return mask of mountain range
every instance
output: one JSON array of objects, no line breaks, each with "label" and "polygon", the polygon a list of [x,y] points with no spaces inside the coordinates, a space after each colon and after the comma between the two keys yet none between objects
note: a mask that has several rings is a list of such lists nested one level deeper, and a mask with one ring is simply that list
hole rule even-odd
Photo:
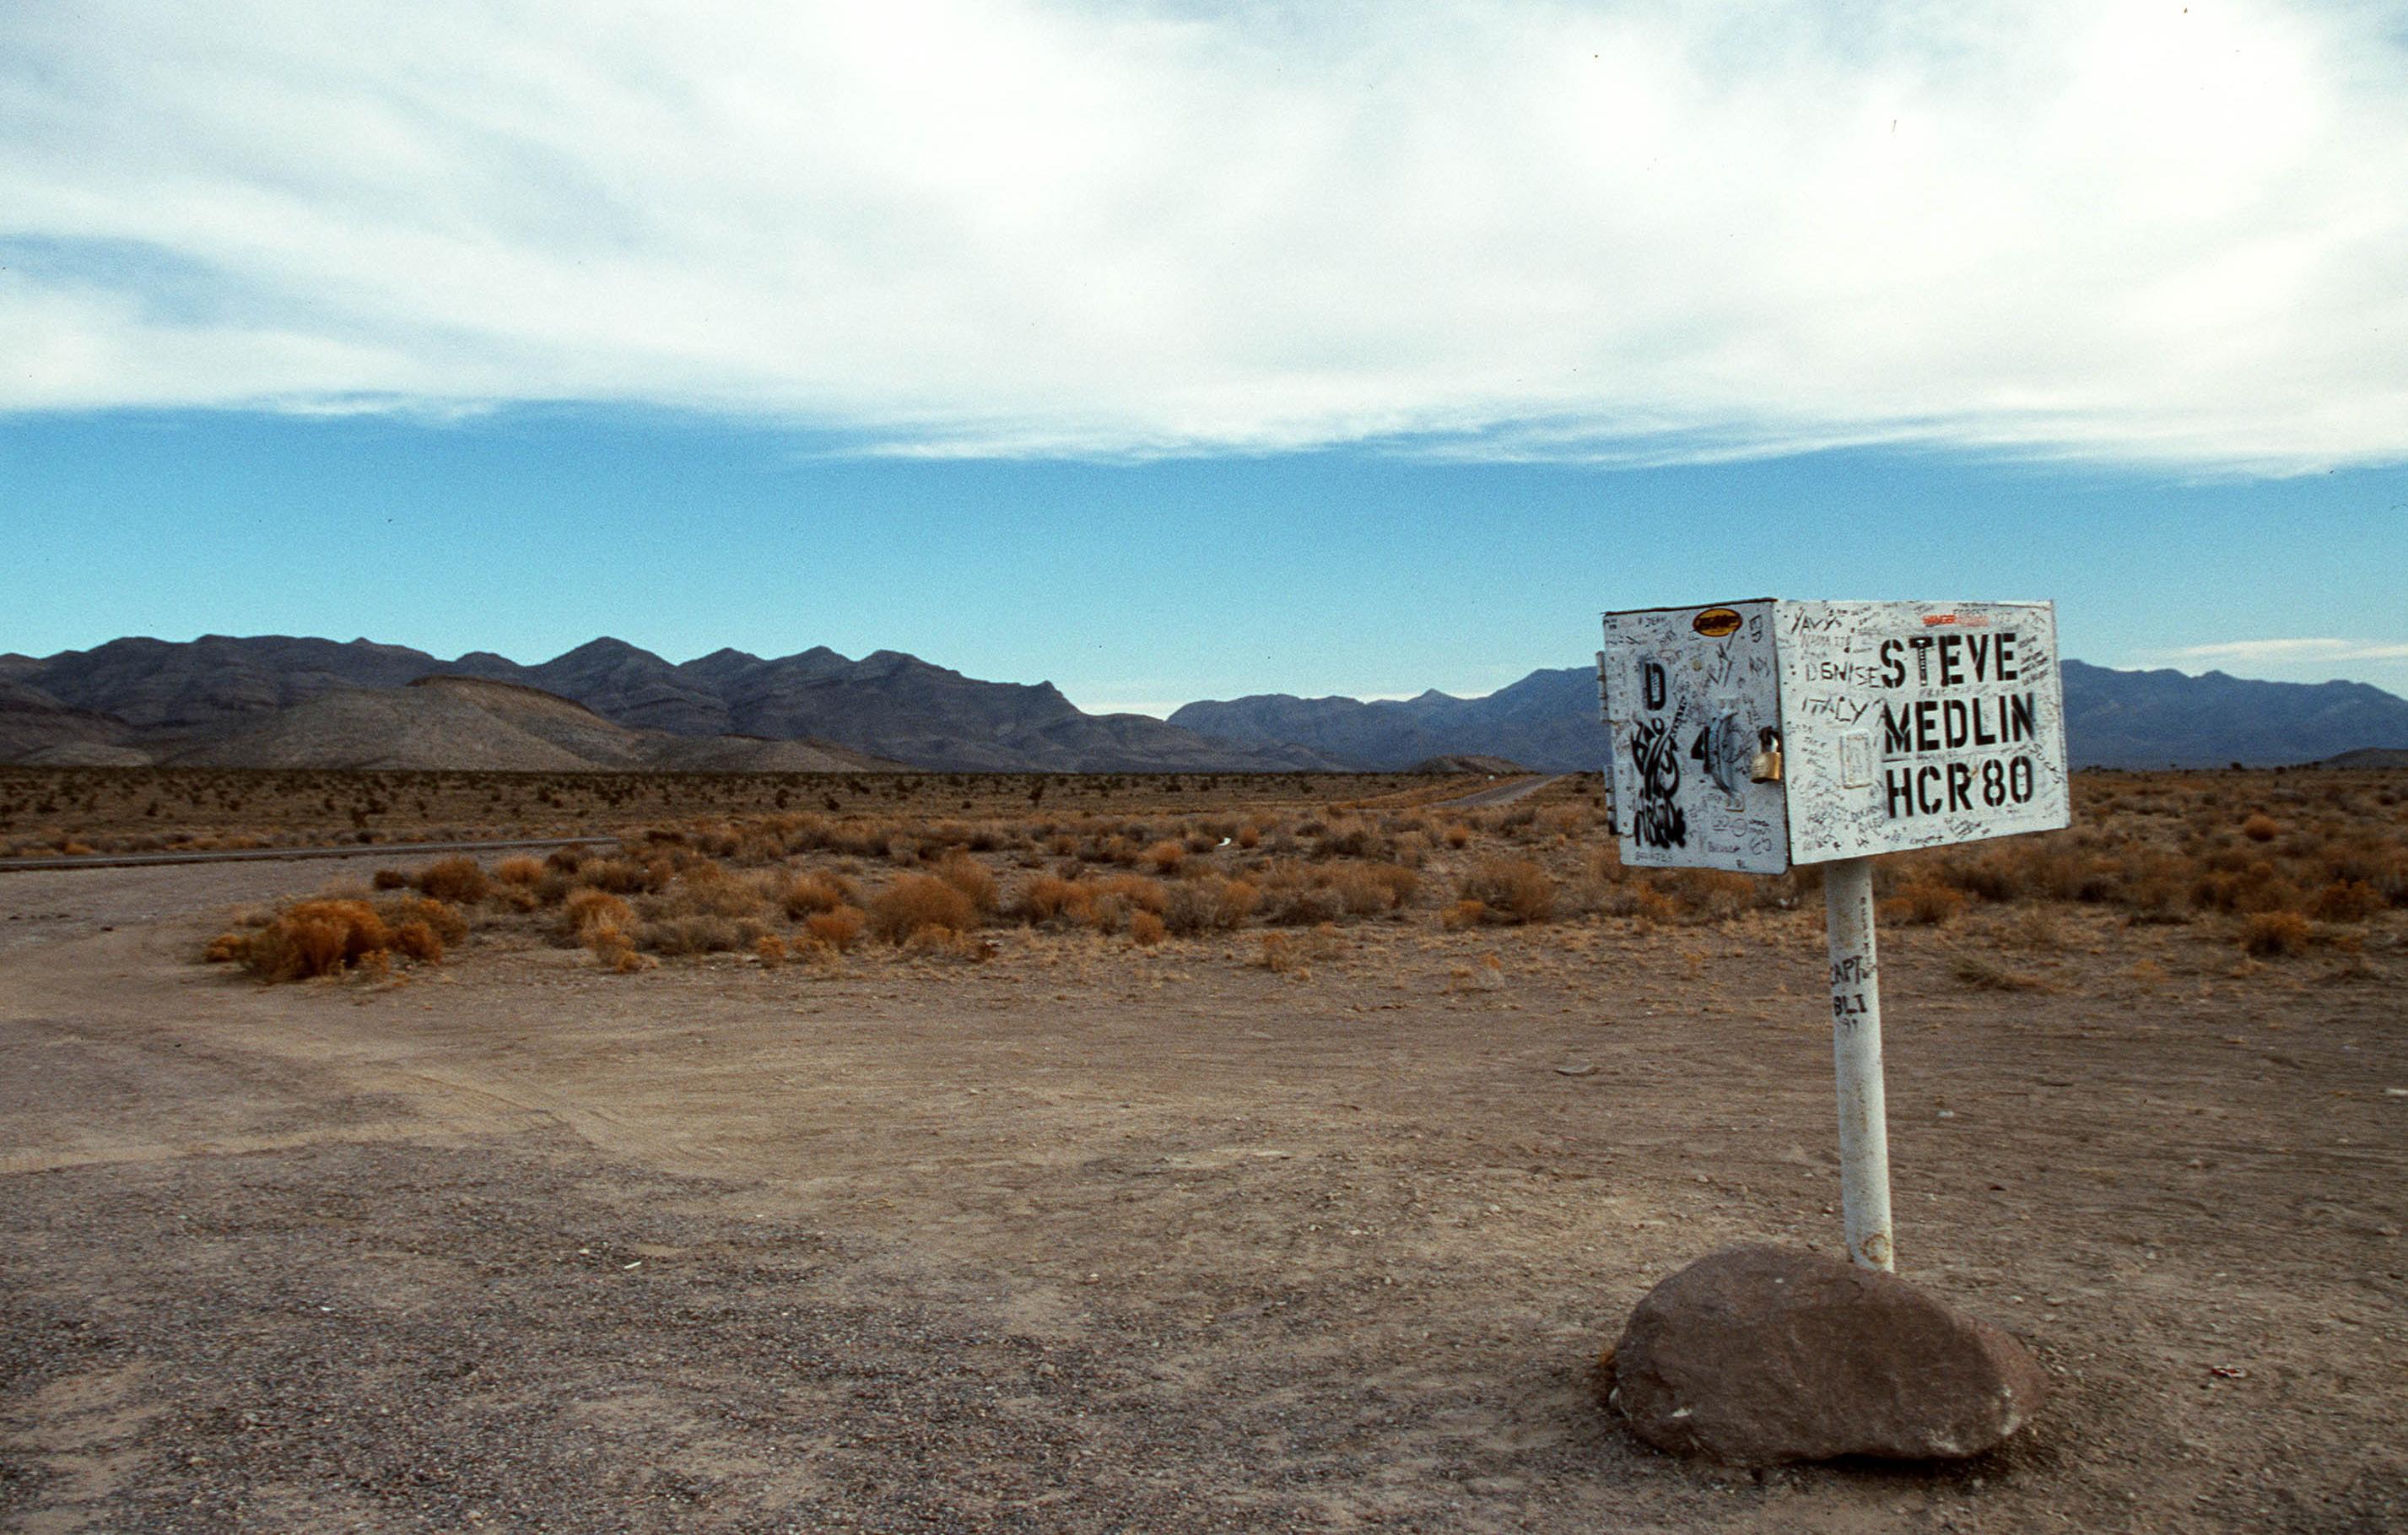
[{"label": "mountain range", "polygon": [[[942,770],[1104,771],[1314,770],[1344,766],[1307,749],[1282,743],[1251,748],[1210,740],[1145,715],[1084,713],[1052,685],[981,681],[897,652],[881,651],[855,662],[823,647],[771,660],[727,649],[681,665],[614,638],[601,638],[532,667],[485,651],[449,660],[405,647],[307,638],[208,636],[187,643],[136,638],[40,658],[0,655],[0,760],[233,764],[251,749],[294,767],[311,739],[336,743],[346,766],[440,765],[430,714],[462,700],[450,695],[395,703],[389,694],[427,678],[469,679],[540,691],[618,725],[667,738],[799,741],[897,765]],[[462,718],[461,766],[495,766],[484,724]],[[628,766],[624,745],[587,766]],[[380,750],[380,734],[416,740],[408,750]],[[299,722],[266,726],[268,717],[310,710]],[[749,754],[731,746],[720,753],[732,768]],[[262,725],[268,735],[244,734],[241,721]],[[523,741],[502,755],[531,756]]]},{"label": "mountain range", "polygon": [[[1287,771],[1365,768],[1397,770],[1444,757],[1501,757],[1547,771],[1595,768],[1606,753],[1593,675],[1585,667],[1542,669],[1482,698],[1431,692],[1400,701],[1266,695],[1187,704],[1163,721],[1134,714],[1088,715],[1051,685],[984,681],[891,650],[853,660],[822,647],[770,660],[730,649],[681,664],[606,637],[533,667],[480,651],[448,661],[408,647],[303,638],[209,636],[188,643],[133,638],[49,656],[0,655],[0,762],[242,766],[710,768],[810,771],[902,766],[939,770],[1072,771]],[[2301,684],[2108,668],[2063,663],[2069,740],[2076,766],[2206,767],[2301,763],[2360,750],[2408,749],[2408,700],[2362,683]]]}]

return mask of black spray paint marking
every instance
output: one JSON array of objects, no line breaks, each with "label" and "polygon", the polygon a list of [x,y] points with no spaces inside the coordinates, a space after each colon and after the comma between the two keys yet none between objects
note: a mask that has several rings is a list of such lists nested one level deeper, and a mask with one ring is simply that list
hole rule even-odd
[{"label": "black spray paint marking", "polygon": [[1658,718],[1638,722],[1631,738],[1631,750],[1640,782],[1640,805],[1633,818],[1633,837],[1642,844],[1658,849],[1686,845],[1687,826],[1684,813],[1675,802],[1681,776],[1676,741],[1668,724]]}]

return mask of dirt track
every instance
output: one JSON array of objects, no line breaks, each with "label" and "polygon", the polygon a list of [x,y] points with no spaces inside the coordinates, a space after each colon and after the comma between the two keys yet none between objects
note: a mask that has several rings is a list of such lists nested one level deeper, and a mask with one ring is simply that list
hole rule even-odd
[{"label": "dirt track", "polygon": [[1013,931],[988,966],[857,959],[837,976],[726,962],[608,977],[575,952],[472,944],[440,978],[377,990],[320,984],[267,990],[189,962],[204,925],[163,914],[316,882],[324,870],[250,867],[3,877],[0,967],[0,1516],[21,1529],[877,1528],[2392,1529],[2408,1518],[2408,1464],[2397,1430],[2408,1372],[2408,1105],[2407,958],[2397,946],[2236,976],[2233,951],[2186,934],[2073,916],[2044,995],[1967,992],[1928,930],[1888,937],[1892,1120],[1902,1271],[2030,1340],[2060,1390],[2033,1433],[1987,1463],[1948,1470],[1820,1467],[1756,1478],[1681,1465],[1638,1446],[1590,1399],[1586,1363],[1645,1286],[1697,1254],[1742,1239],[1834,1244],[1836,1187],[1816,920],[1801,914],[1644,936],[1617,925],[1454,937],[1418,925],[1354,929],[1301,980],[1246,966],[1234,940],[1139,952]]}]

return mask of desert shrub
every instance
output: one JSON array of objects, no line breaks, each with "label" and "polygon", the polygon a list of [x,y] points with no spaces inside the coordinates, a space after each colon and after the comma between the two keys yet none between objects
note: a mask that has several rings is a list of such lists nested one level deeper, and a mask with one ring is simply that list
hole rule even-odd
[{"label": "desert shrub", "polygon": [[1316,926],[1344,914],[1343,899],[1336,891],[1325,885],[1290,882],[1269,884],[1263,890],[1260,910],[1264,922],[1278,926]]},{"label": "desert shrub", "polygon": [[1141,875],[1119,874],[1107,877],[1096,882],[1096,893],[1098,899],[1111,899],[1125,903],[1127,908],[1160,915],[1168,904],[1168,893],[1161,882]]},{"label": "desert shrub", "polygon": [[733,871],[714,862],[705,862],[693,866],[641,905],[643,913],[652,920],[701,916],[758,921],[780,902],[783,882],[776,876]]},{"label": "desert shrub", "polygon": [[1247,881],[1206,876],[1170,885],[1160,919],[1170,933],[1184,936],[1201,932],[1232,929],[1243,925],[1260,904],[1260,891]]},{"label": "desert shrub", "polygon": [[756,940],[754,952],[759,963],[766,968],[774,969],[782,965],[787,957],[787,945],[781,938],[774,934],[765,934]]},{"label": "desert shrub", "polygon": [[1755,907],[1762,892],[1756,879],[1736,871],[1708,868],[1681,868],[1659,876],[1653,882],[1683,911],[1702,921],[1718,921],[1735,917]]},{"label": "desert shrub", "polygon": [[1159,874],[1172,874],[1179,870],[1186,858],[1188,850],[1180,840],[1165,839],[1154,843],[1143,851],[1140,861]]},{"label": "desert shrub", "polygon": [[790,875],[777,890],[777,899],[789,919],[801,920],[812,914],[829,911],[852,904],[854,893],[851,882],[839,877],[824,873],[803,872]]},{"label": "desert shrub", "polygon": [[407,897],[384,900],[377,908],[380,916],[390,929],[412,923],[423,924],[444,943],[456,944],[465,940],[469,931],[469,923],[465,913],[452,904],[430,897]]},{"label": "desert shrub", "polygon": [[339,973],[369,954],[387,949],[391,936],[381,917],[366,902],[345,899],[300,901],[243,940],[239,959],[255,975],[269,982],[289,981]]},{"label": "desert shrub", "polygon": [[1029,924],[1039,925],[1056,922],[1084,923],[1092,910],[1092,890],[1080,882],[1053,875],[1039,875],[1023,885],[1012,902],[1013,914]]},{"label": "desert shrub", "polygon": [[900,944],[916,933],[932,927],[961,933],[975,927],[978,914],[970,897],[943,879],[927,875],[905,874],[879,893],[867,907],[870,932],[886,941]]},{"label": "desert shrub", "polygon": [[388,868],[376,870],[371,877],[371,887],[379,891],[390,891],[408,887],[411,882],[410,876],[403,871]]},{"label": "desert shrub", "polygon": [[1895,896],[1879,903],[1879,912],[1885,920],[1900,924],[1935,925],[1947,924],[1961,913],[1967,901],[1965,896],[1951,886],[1932,881],[1919,879],[1902,885]]},{"label": "desert shrub", "polygon": [[522,854],[506,858],[497,863],[492,873],[493,879],[504,884],[515,887],[533,887],[543,878],[547,867],[543,862],[531,856]]},{"label": "desert shrub", "polygon": [[2265,911],[2249,916],[2242,928],[2240,941],[2245,951],[2253,955],[2271,956],[2295,955],[2305,952],[2313,940],[2313,930],[2305,917],[2295,911]]},{"label": "desert shrub", "polygon": [[619,895],[639,894],[652,889],[656,883],[654,867],[627,857],[588,859],[578,865],[573,875],[578,885]]},{"label": "desert shrub", "polygon": [[1161,942],[1167,930],[1164,919],[1153,913],[1140,910],[1130,916],[1129,928],[1131,939],[1138,946],[1150,947]]},{"label": "desert shrub", "polygon": [[1413,870],[1398,864],[1383,862],[1350,862],[1333,866],[1327,872],[1327,886],[1336,894],[1346,913],[1356,915],[1369,915],[1394,911],[1409,904],[1419,886],[1419,878]]},{"label": "desert shrub", "polygon": [[1263,834],[1261,826],[1254,823],[1249,822],[1238,828],[1234,835],[1234,843],[1240,850],[1252,851],[1260,845]]},{"label": "desert shrub", "polygon": [[2243,834],[2255,841],[2261,842],[2271,841],[2281,830],[2280,824],[2271,817],[2261,812],[2250,815],[2242,825]]},{"label": "desert shrub", "polygon": [[1491,856],[1480,859],[1457,881],[1457,897],[1483,903],[1489,920],[1518,924],[1543,921],[1551,914],[1555,897],[1555,881],[1534,861]]},{"label": "desert shrub", "polygon": [[907,955],[972,964],[984,963],[998,952],[996,945],[975,935],[941,927],[924,927],[911,934],[900,946]]},{"label": "desert shrub", "polygon": [[635,936],[638,947],[665,957],[737,951],[753,946],[766,932],[759,921],[706,913],[661,917],[642,923]]},{"label": "desert shrub", "polygon": [[2309,912],[2319,920],[2344,923],[2364,921],[2383,910],[2387,903],[2383,894],[2372,883],[2359,881],[2338,881],[2318,891],[2309,903]]},{"label": "desert shrub", "polygon": [[859,908],[846,905],[829,911],[815,913],[804,920],[804,929],[810,940],[838,954],[847,952],[858,941],[867,924],[867,914]]},{"label": "desert shrub", "polygon": [[945,858],[936,868],[937,876],[968,898],[977,913],[982,916],[992,913],[997,906],[997,882],[992,872],[977,859],[962,854],[954,854]]},{"label": "desert shrub", "polygon": [[472,903],[483,899],[490,891],[490,882],[482,868],[472,858],[461,854],[437,860],[419,869],[410,882],[419,891],[432,898],[451,903]]},{"label": "desert shrub", "polygon": [[1440,925],[1448,930],[1458,931],[1479,926],[1484,922],[1487,911],[1485,903],[1477,899],[1466,898],[1457,900],[1442,910],[1440,919]]},{"label": "desert shrub", "polygon": [[1972,989],[1999,991],[2025,991],[2042,989],[2045,983],[2038,977],[2010,969],[1986,957],[1969,954],[1960,954],[1952,961],[1951,971],[1959,983]]},{"label": "desert shrub", "polygon": [[411,958],[427,963],[439,963],[444,956],[445,947],[443,940],[434,928],[425,921],[413,919],[401,924],[392,930],[392,949]]},{"label": "desert shrub", "polygon": [[571,892],[562,907],[565,935],[580,942],[590,941],[590,936],[597,928],[610,929],[624,934],[631,930],[635,923],[635,912],[629,903],[619,896],[595,888],[583,888]]}]

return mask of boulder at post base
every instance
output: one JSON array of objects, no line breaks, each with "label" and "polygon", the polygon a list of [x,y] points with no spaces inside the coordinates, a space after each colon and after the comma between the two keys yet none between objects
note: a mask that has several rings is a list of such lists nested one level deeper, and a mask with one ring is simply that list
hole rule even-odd
[{"label": "boulder at post base", "polygon": [[2028,1421],[2045,1398],[2045,1376],[2025,1349],[1998,1328],[1952,1310],[1901,1279],[1823,1256],[1766,1246],[1730,1249],[1698,1260],[1656,1285],[1637,1306],[1613,1354],[1613,1401],[1639,1437],[1663,1450],[1756,1466],[1853,1455],[1889,1458],[1958,1458],[1985,1453]]}]

